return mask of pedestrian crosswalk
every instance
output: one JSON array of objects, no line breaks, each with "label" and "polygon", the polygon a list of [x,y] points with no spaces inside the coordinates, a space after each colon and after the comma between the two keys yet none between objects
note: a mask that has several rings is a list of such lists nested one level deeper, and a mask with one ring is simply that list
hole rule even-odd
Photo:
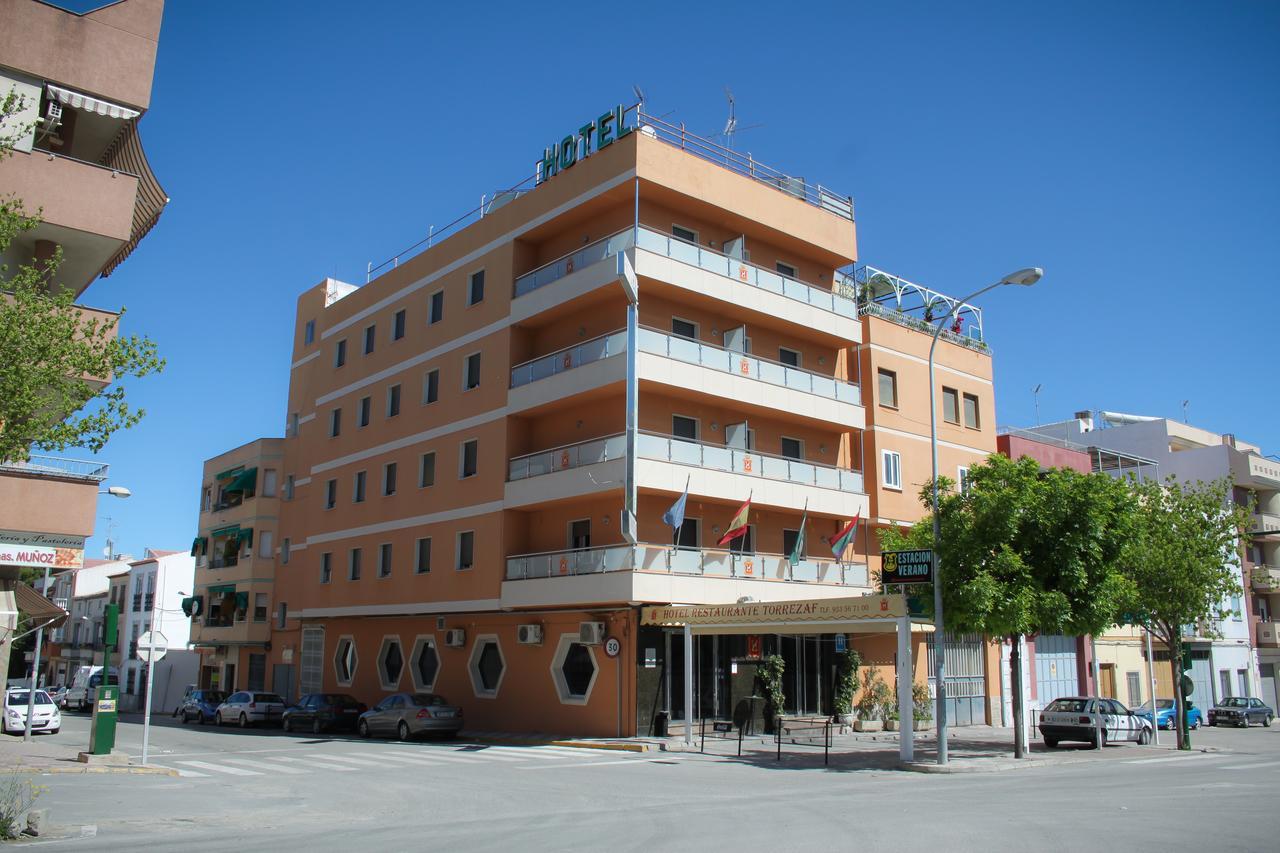
[{"label": "pedestrian crosswalk", "polygon": [[574,767],[588,766],[594,763],[621,763],[646,760],[638,755],[570,747],[406,744],[362,745],[336,742],[315,748],[297,747],[255,751],[251,754],[224,753],[194,757],[161,757],[156,763],[177,771],[184,778],[297,776],[325,772],[348,773],[442,769],[461,769],[465,766],[501,766],[515,769],[549,768],[559,764]]}]

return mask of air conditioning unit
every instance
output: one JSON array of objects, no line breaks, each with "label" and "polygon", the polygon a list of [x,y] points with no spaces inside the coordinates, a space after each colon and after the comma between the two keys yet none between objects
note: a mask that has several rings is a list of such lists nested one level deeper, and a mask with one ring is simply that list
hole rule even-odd
[{"label": "air conditioning unit", "polygon": [[538,624],[523,624],[518,626],[517,635],[518,644],[533,645],[541,645],[543,641],[543,627]]},{"label": "air conditioning unit", "polygon": [[603,642],[605,635],[605,624],[602,622],[581,622],[579,630],[579,641],[584,644],[591,645],[598,645]]},{"label": "air conditioning unit", "polygon": [[43,124],[46,131],[51,132],[57,129],[61,123],[62,115],[62,105],[58,102],[54,100],[49,100],[46,105],[46,114],[43,119]]},{"label": "air conditioning unit", "polygon": [[464,646],[466,641],[465,629],[459,628],[455,628],[447,630],[445,641],[447,646],[456,648],[460,648]]}]

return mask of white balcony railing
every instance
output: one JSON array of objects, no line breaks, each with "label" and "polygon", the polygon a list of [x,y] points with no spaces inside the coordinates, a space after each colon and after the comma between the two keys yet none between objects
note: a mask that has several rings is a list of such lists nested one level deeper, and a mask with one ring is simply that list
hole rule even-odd
[{"label": "white balcony railing", "polygon": [[727,374],[748,378],[846,403],[861,405],[860,387],[855,384],[759,357],[647,328],[640,328],[638,336],[639,350],[714,369]]},{"label": "white balcony railing", "polygon": [[574,252],[557,259],[516,278],[514,286],[514,297],[518,298],[568,275],[575,271],[584,269],[593,264],[626,250],[634,245],[634,230],[630,228],[596,241]]},{"label": "white balcony railing", "polygon": [[1264,565],[1254,565],[1250,571],[1251,585],[1254,591],[1265,593],[1280,592],[1280,567]]},{"label": "white balcony railing", "polygon": [[81,479],[97,482],[101,482],[108,478],[109,465],[87,460],[79,460],[34,454],[25,461],[14,461],[0,462],[0,472],[7,471],[28,475],[58,477]]},{"label": "white balcony railing", "polygon": [[844,564],[831,560],[805,559],[792,566],[785,555],[734,552],[718,549],[677,548],[640,544],[569,550],[513,556],[507,559],[506,579],[510,581],[630,571],[862,587],[869,586],[866,564]]},{"label": "white balcony railing", "polygon": [[518,365],[511,369],[511,388],[519,387],[594,362],[626,352],[626,334],[624,330],[595,338]]},{"label": "white balcony railing", "polygon": [[620,434],[512,458],[509,463],[509,481],[514,481],[626,457],[626,436]]},{"label": "white balcony railing", "polygon": [[1280,514],[1259,511],[1253,515],[1254,528],[1253,532],[1258,533],[1271,533],[1280,532]]}]

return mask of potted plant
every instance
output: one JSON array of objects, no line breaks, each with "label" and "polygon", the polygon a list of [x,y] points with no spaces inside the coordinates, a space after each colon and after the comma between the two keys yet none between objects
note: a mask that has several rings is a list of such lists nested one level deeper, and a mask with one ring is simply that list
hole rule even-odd
[{"label": "potted plant", "polygon": [[759,694],[765,698],[764,720],[766,732],[772,733],[778,716],[782,714],[784,705],[783,676],[785,669],[784,659],[777,654],[764,657],[756,671],[757,690]]},{"label": "potted plant", "polygon": [[858,671],[861,665],[861,656],[856,650],[850,648],[836,656],[836,676],[834,692],[834,709],[837,722],[843,725],[850,725],[853,713],[853,700],[858,684]]},{"label": "potted plant", "polygon": [[854,706],[859,718],[855,726],[855,730],[865,732],[882,730],[883,724],[884,707],[891,694],[890,688],[874,669],[869,669],[863,674],[859,697]]}]

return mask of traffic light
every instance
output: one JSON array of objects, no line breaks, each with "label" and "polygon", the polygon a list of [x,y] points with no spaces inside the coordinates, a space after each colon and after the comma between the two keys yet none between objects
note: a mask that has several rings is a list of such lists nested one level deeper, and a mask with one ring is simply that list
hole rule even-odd
[{"label": "traffic light", "polygon": [[102,640],[105,649],[111,650],[116,647],[118,640],[119,605],[115,604],[107,604],[105,608],[103,626],[103,636]]}]

